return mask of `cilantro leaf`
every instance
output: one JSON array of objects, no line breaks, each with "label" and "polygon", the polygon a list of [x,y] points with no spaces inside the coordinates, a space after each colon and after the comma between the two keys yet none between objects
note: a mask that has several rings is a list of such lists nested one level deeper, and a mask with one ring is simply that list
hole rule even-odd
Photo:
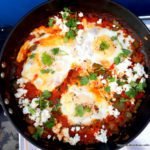
[{"label": "cilantro leaf", "polygon": [[51,97],[51,93],[47,90],[44,90],[42,94],[42,98],[43,96],[46,100],[47,99]]},{"label": "cilantro leaf", "polygon": [[86,106],[85,108],[84,106],[84,111],[87,112],[91,112],[91,108]]},{"label": "cilantro leaf", "polygon": [[33,59],[35,57],[35,53],[33,53],[28,57],[31,59]]},{"label": "cilantro leaf", "polygon": [[73,18],[70,18],[66,24],[66,26],[68,26],[70,28],[75,28],[77,25],[77,20]]},{"label": "cilantro leaf", "polygon": [[110,92],[110,86],[106,86],[108,87],[105,87],[105,91],[108,92]]},{"label": "cilantro leaf", "polygon": [[121,97],[120,102],[122,102],[123,103],[128,101],[128,99],[122,98]]},{"label": "cilantro leaf", "polygon": [[92,73],[89,75],[89,79],[92,80],[96,80],[97,78],[97,74],[96,73]]},{"label": "cilantro leaf", "polygon": [[110,46],[106,41],[102,41],[100,44],[99,48],[102,52],[103,51],[109,48]]},{"label": "cilantro leaf", "polygon": [[75,115],[78,116],[82,117],[84,114],[84,109],[82,105],[76,105],[75,110]]},{"label": "cilantro leaf", "polygon": [[41,59],[43,64],[46,65],[50,66],[53,62],[53,59],[48,53],[44,52],[43,54],[42,52],[42,58]]},{"label": "cilantro leaf", "polygon": [[42,74],[49,73],[51,71],[48,69],[41,69],[40,71]]},{"label": "cilantro leaf", "polygon": [[48,101],[43,99],[44,98],[40,98],[39,103],[39,104],[41,110],[45,109],[48,105]]},{"label": "cilantro leaf", "polygon": [[58,111],[61,105],[61,103],[59,102],[56,104],[55,104],[52,111]]},{"label": "cilantro leaf", "polygon": [[30,107],[28,107],[29,112],[33,115],[34,115],[36,111],[34,111],[36,110]]},{"label": "cilantro leaf", "polygon": [[111,39],[113,41],[117,40],[119,38],[116,36],[112,36]]},{"label": "cilantro leaf", "polygon": [[140,92],[144,90],[145,87],[146,89],[146,82],[141,83],[137,84],[136,89],[136,91]]},{"label": "cilantro leaf", "polygon": [[50,18],[48,24],[48,26],[52,27],[54,24],[54,18]]},{"label": "cilantro leaf", "polygon": [[41,136],[43,133],[44,129],[40,127],[38,127],[37,126],[36,131],[32,136],[34,139],[38,140]]},{"label": "cilantro leaf", "polygon": [[64,8],[64,12],[72,13],[71,12],[71,10],[69,8],[65,7]]},{"label": "cilantro leaf", "polygon": [[118,56],[114,58],[114,62],[117,66],[121,61],[121,60],[119,56]]},{"label": "cilantro leaf", "polygon": [[126,83],[120,80],[117,80],[118,85],[122,86],[123,85]]},{"label": "cilantro leaf", "polygon": [[60,49],[58,48],[53,48],[52,51],[53,54],[56,55],[59,53]]},{"label": "cilantro leaf", "polygon": [[65,35],[65,39],[67,42],[67,39],[74,39],[76,36],[76,32],[74,30],[70,29]]},{"label": "cilantro leaf", "polygon": [[137,83],[133,81],[131,81],[130,84],[132,87],[136,87],[137,85]]},{"label": "cilantro leaf", "polygon": [[132,52],[130,50],[126,49],[122,49],[123,52],[122,55],[124,57],[130,56],[128,55]]},{"label": "cilantro leaf", "polygon": [[134,98],[135,97],[137,93],[135,89],[134,88],[130,88],[130,90],[126,92],[126,95],[130,97],[130,98]]},{"label": "cilantro leaf", "polygon": [[55,125],[55,121],[53,117],[51,118],[50,119],[50,120],[45,123],[45,126],[50,129],[51,128]]},{"label": "cilantro leaf", "polygon": [[80,82],[81,85],[87,85],[89,82],[89,78],[85,76],[86,77],[81,77]]},{"label": "cilantro leaf", "polygon": [[110,82],[114,82],[115,80],[115,78],[113,77],[108,77],[108,81]]}]

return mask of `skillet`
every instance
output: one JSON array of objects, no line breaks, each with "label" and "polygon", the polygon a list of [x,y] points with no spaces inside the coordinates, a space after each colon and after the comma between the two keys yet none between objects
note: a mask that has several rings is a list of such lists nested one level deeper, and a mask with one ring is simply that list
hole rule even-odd
[{"label": "skillet", "polygon": [[1,97],[0,95],[2,105],[5,112],[12,123],[21,135],[25,137],[29,141],[33,144],[40,148],[45,149],[59,150],[68,149],[72,150],[73,149],[89,149],[93,150],[102,149],[108,150],[111,149],[116,149],[120,148],[124,146],[134,139],[146,126],[149,122],[150,118],[150,79],[148,79],[147,84],[148,86],[146,90],[145,97],[134,119],[127,128],[121,130],[119,134],[110,138],[108,144],[97,143],[99,144],[84,145],[70,146],[69,144],[65,144],[57,141],[49,141],[40,139],[36,141],[28,134],[27,129],[27,124],[23,119],[23,115],[21,111],[18,106],[14,96],[14,91],[12,87],[13,83],[15,80],[14,74],[15,70],[14,64],[19,48],[27,37],[30,32],[35,28],[45,23],[46,19],[50,16],[56,13],[61,10],[65,7],[72,6],[75,10],[79,10],[85,12],[89,12],[87,11],[93,12],[99,14],[103,12],[109,13],[125,21],[129,26],[138,36],[142,40],[143,44],[142,51],[145,55],[146,66],[146,70],[149,74],[150,70],[150,33],[144,24],[135,16],[130,12],[121,6],[113,2],[109,2],[102,8],[102,1],[94,0],[88,0],[84,2],[80,0],[71,0],[73,1],[65,0],[52,0],[54,1],[47,2],[35,9],[22,19],[13,30],[10,34],[3,47],[0,56],[0,91]]}]

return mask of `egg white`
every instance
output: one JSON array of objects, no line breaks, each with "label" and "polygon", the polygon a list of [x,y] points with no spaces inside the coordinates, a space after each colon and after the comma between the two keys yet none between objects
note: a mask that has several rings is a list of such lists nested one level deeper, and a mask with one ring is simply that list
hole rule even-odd
[{"label": "egg white", "polygon": [[[106,117],[106,116],[110,114],[109,109],[110,104],[104,99],[102,99],[99,101],[97,101],[97,96],[91,92],[87,86],[81,86],[72,85],[74,86],[70,86],[67,92],[62,95],[61,100],[61,110],[63,114],[67,116],[68,119],[70,124],[73,125],[80,124],[84,125],[88,125],[92,123],[93,120],[98,119],[102,119]],[[91,107],[91,112],[87,113],[86,113],[81,117],[76,115],[75,109],[76,105],[85,105]],[[97,106],[98,110],[99,108],[98,113],[94,108],[94,106]]]}]

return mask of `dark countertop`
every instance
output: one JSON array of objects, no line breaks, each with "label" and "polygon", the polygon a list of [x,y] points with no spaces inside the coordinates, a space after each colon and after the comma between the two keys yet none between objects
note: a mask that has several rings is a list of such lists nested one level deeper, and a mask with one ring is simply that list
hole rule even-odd
[{"label": "dark countertop", "polygon": [[6,116],[4,116],[4,113],[1,106],[0,107],[0,150],[17,150],[19,149],[18,142],[18,134],[17,132],[12,125],[8,120]]}]

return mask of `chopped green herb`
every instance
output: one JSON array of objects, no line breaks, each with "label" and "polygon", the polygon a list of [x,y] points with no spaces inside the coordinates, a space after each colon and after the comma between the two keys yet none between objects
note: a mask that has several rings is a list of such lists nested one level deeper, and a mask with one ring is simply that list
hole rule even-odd
[{"label": "chopped green herb", "polygon": [[74,39],[76,36],[76,32],[74,30],[70,29],[66,34],[65,37],[65,41],[67,41],[67,39]]},{"label": "chopped green herb", "polygon": [[50,119],[50,120],[45,123],[45,126],[50,129],[51,128],[55,125],[55,121],[53,117],[51,118]]},{"label": "chopped green herb", "polygon": [[51,73],[51,74],[55,73],[55,71],[51,69],[42,69],[39,71],[43,74],[47,73]]},{"label": "chopped green herb", "polygon": [[59,53],[60,49],[58,48],[53,48],[52,51],[53,54],[56,55]]},{"label": "chopped green herb", "polygon": [[49,106],[52,106],[53,105],[53,101],[49,101]]},{"label": "chopped green herb", "polygon": [[35,53],[33,53],[28,57],[31,59],[33,59],[35,57]]},{"label": "chopped green herb", "polygon": [[108,81],[110,82],[114,82],[115,80],[115,78],[113,77],[108,77]]},{"label": "chopped green herb", "polygon": [[103,51],[109,48],[110,46],[106,41],[102,41],[100,44],[99,50],[100,49],[102,51]]},{"label": "chopped green herb", "polygon": [[44,98],[40,98],[39,105],[41,110],[45,109],[47,107],[48,103],[48,101],[43,99]]},{"label": "chopped green herb", "polygon": [[38,127],[37,126],[36,131],[32,136],[34,139],[38,140],[41,136],[43,133],[44,129],[40,127]]},{"label": "chopped green herb", "polygon": [[145,90],[143,89],[146,88],[146,82],[144,82],[142,83],[137,84],[136,89],[136,91],[140,92]]},{"label": "chopped green herb", "polygon": [[45,51],[43,54],[42,52],[42,56],[41,60],[42,58],[42,62],[45,66],[46,65],[50,66],[53,62],[54,59],[47,53]]},{"label": "chopped green herb", "polygon": [[136,87],[137,85],[137,83],[133,81],[130,82],[131,87]]},{"label": "chopped green herb", "polygon": [[50,18],[48,24],[48,26],[52,27],[54,24],[54,18]]},{"label": "chopped green herb", "polygon": [[68,17],[68,13],[66,12],[65,11],[62,15],[63,20],[64,19],[67,19]]},{"label": "chopped green herb", "polygon": [[97,78],[97,74],[96,73],[92,73],[89,75],[89,79],[92,80],[96,80]]},{"label": "chopped green herb", "polygon": [[126,95],[130,97],[130,98],[134,98],[135,97],[137,93],[135,89],[134,88],[130,88],[130,90],[126,92]]},{"label": "chopped green herb", "polygon": [[122,102],[123,103],[128,101],[128,99],[122,98],[121,97],[120,102]]},{"label": "chopped green herb", "polygon": [[119,56],[118,56],[114,58],[114,62],[117,66],[121,61],[121,60]]},{"label": "chopped green herb", "polygon": [[122,49],[123,53],[122,52],[123,57],[125,57],[130,56],[128,55],[132,52],[130,50],[126,49]]},{"label": "chopped green herb", "polygon": [[36,111],[34,111],[36,110],[30,107],[28,107],[29,112],[33,115],[34,115]]},{"label": "chopped green herb", "polygon": [[71,13],[71,10],[70,9],[65,7],[64,10],[66,12]]},{"label": "chopped green herb", "polygon": [[58,111],[61,105],[62,104],[58,102],[58,103],[54,105],[53,110],[54,111]]},{"label": "chopped green herb", "polygon": [[82,117],[84,114],[84,109],[82,105],[76,105],[75,110],[75,115],[78,116]]},{"label": "chopped green herb", "polygon": [[81,85],[87,85],[89,82],[89,78],[85,76],[86,77],[81,77],[80,82]]},{"label": "chopped green herb", "polygon": [[70,18],[66,24],[66,26],[68,26],[70,28],[75,28],[77,25],[77,20],[73,18]]},{"label": "chopped green herb", "polygon": [[85,112],[91,112],[91,108],[86,106],[87,107],[84,107]]},{"label": "chopped green herb", "polygon": [[113,41],[117,40],[119,38],[116,36],[112,36],[111,39]]},{"label": "chopped green herb", "polygon": [[50,69],[41,69],[40,72],[43,74],[51,72],[50,71]]},{"label": "chopped green herb", "polygon": [[80,105],[76,105],[75,110],[75,115],[78,116],[82,117],[86,112],[90,112],[91,110],[92,109],[87,106]]},{"label": "chopped green herb", "polygon": [[51,97],[51,93],[47,90],[44,90],[42,94],[42,98],[43,96],[46,100],[47,99]]},{"label": "chopped green herb", "polygon": [[108,87],[105,87],[105,91],[108,92],[110,92],[110,86],[106,86]]},{"label": "chopped green herb", "polygon": [[122,86],[123,84],[124,86],[125,82],[118,80],[117,81],[118,85]]}]

